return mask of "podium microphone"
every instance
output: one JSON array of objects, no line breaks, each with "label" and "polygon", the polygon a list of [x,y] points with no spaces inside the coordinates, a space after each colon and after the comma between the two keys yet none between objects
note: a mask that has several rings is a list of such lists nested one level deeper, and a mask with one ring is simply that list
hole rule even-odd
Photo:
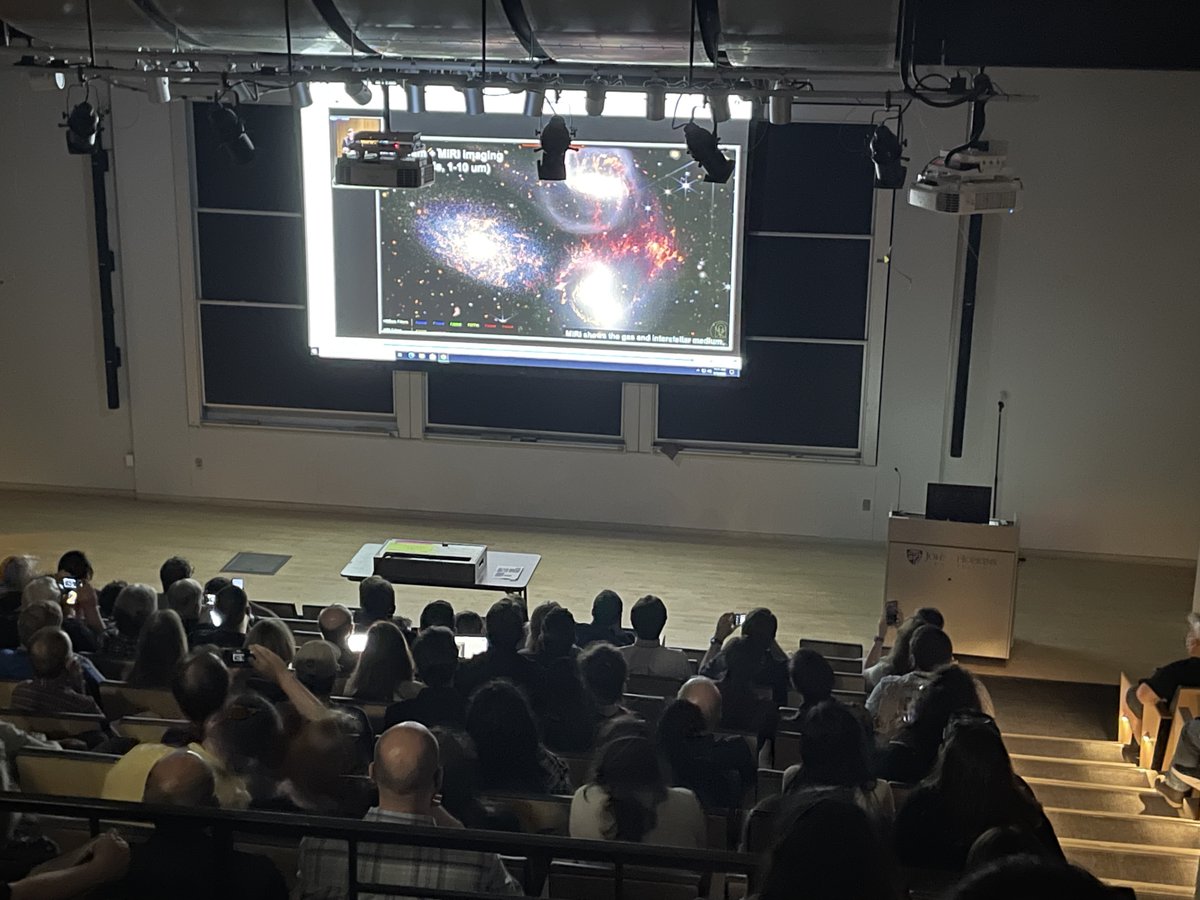
[{"label": "podium microphone", "polygon": [[992,502],[992,519],[996,519],[998,506],[998,488],[1002,431],[1006,392],[1001,392],[998,402],[996,440],[993,481]]},{"label": "podium microphone", "polygon": [[896,501],[893,512],[898,513],[901,511],[900,505],[901,499],[902,476],[899,468],[894,466],[893,470],[897,475],[897,488]]}]

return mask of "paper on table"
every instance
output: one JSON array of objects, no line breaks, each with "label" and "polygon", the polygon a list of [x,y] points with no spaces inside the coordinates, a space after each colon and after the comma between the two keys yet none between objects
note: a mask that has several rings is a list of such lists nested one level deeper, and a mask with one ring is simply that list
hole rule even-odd
[{"label": "paper on table", "polygon": [[510,581],[517,581],[523,572],[524,567],[520,566],[498,566],[495,570],[493,577],[497,580]]}]

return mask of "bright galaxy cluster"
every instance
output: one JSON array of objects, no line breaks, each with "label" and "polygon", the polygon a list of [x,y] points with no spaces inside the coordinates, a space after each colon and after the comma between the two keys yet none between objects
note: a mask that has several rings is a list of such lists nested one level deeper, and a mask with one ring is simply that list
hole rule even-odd
[{"label": "bright galaxy cluster", "polygon": [[380,193],[382,331],[445,332],[479,329],[474,333],[609,342],[615,333],[649,335],[654,342],[713,344],[725,341],[732,305],[731,284],[734,186],[704,184],[683,149],[669,146],[626,147],[588,146],[568,153],[566,182],[543,182],[536,180],[536,148],[518,144],[426,137],[438,167],[436,183],[423,190]]}]

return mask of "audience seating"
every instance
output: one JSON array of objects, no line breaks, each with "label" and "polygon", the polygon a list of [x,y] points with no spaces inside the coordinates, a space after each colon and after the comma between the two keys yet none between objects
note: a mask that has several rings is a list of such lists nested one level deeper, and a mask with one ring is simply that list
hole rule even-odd
[{"label": "audience seating", "polygon": [[319,605],[303,604],[301,608],[301,612],[300,617],[305,620],[316,621],[324,607]]},{"label": "audience seating", "polygon": [[701,893],[701,876],[690,873],[628,866],[621,875],[623,883],[618,894],[617,873],[613,866],[595,863],[556,861],[550,868],[549,895],[553,897],[568,897],[574,900],[615,900],[619,896],[625,900],[694,900]]},{"label": "audience seating", "polygon": [[90,714],[66,713],[47,715],[10,710],[0,710],[0,718],[25,731],[40,733],[51,739],[62,739],[97,732],[102,732],[106,721],[104,717]]},{"label": "audience seating", "polygon": [[107,718],[111,720],[144,714],[173,719],[184,718],[177,702],[170,690],[158,689],[134,688],[121,681],[106,681],[100,685],[101,706]]},{"label": "audience seating", "polygon": [[323,640],[322,635],[316,631],[303,631],[293,630],[293,635],[297,647],[303,646],[306,643],[313,640]]},{"label": "audience seating", "polygon": [[351,697],[333,696],[329,699],[335,703],[356,706],[366,714],[374,731],[378,734],[382,731],[388,703],[363,701]]},{"label": "audience seating", "polygon": [[1138,736],[1139,750],[1139,765],[1144,769],[1161,770],[1170,763],[1170,757],[1167,753],[1172,719],[1177,708],[1183,704],[1195,709],[1200,703],[1200,688],[1179,688],[1169,704],[1161,705],[1145,704]]},{"label": "audience seating", "polygon": [[188,720],[150,717],[129,716],[112,722],[112,730],[117,736],[135,740],[139,743],[161,743],[162,738],[168,729],[175,728],[186,728],[189,724]]},{"label": "audience seating", "polygon": [[1133,719],[1136,718],[1128,706],[1126,699],[1127,695],[1133,684],[1128,675],[1123,670],[1120,675],[1118,701],[1117,740],[1122,744],[1129,744],[1133,739]]},{"label": "audience seating", "polygon": [[565,836],[569,833],[569,816],[572,797],[568,795],[537,795],[503,792],[490,792],[478,798],[485,805],[510,812],[518,821],[523,832],[530,834],[545,834]]},{"label": "audience seating", "polygon": [[797,733],[779,731],[775,733],[774,744],[774,769],[784,770],[793,765],[797,765],[801,763],[800,753],[802,737]]},{"label": "audience seating", "polygon": [[26,793],[89,798],[101,798],[107,773],[121,757],[115,755],[65,750],[52,750],[36,748],[23,748],[16,756],[17,777],[22,791]]},{"label": "audience seating", "polygon": [[254,604],[269,611],[279,618],[292,619],[297,618],[298,614],[295,604],[290,602],[278,601],[254,600]]},{"label": "audience seating", "polygon": [[834,690],[855,693],[861,693],[865,692],[865,683],[864,676],[860,673],[853,673],[835,672],[834,679]]},{"label": "audience seating", "polygon": [[629,693],[633,694],[660,697],[670,700],[674,699],[683,683],[676,679],[645,675],[629,675],[627,679],[626,688]]},{"label": "audience seating", "polygon": [[1169,725],[1160,770],[1165,772],[1169,769],[1184,728],[1196,715],[1200,708],[1200,690],[1184,689],[1178,693]]},{"label": "audience seating", "polygon": [[556,754],[568,767],[572,784],[579,786],[587,782],[591,766],[591,753],[565,753],[556,751]]},{"label": "audience seating", "polygon": [[784,771],[776,769],[759,768],[757,775],[755,801],[760,802],[770,797],[781,793]]},{"label": "audience seating", "polygon": [[14,688],[22,682],[19,680],[0,680],[0,708],[8,708],[11,702],[12,695]]},{"label": "audience seating", "polygon": [[656,695],[651,696],[634,693],[625,693],[622,699],[622,704],[632,712],[643,718],[651,729],[655,727],[665,708],[667,702],[664,697]]}]

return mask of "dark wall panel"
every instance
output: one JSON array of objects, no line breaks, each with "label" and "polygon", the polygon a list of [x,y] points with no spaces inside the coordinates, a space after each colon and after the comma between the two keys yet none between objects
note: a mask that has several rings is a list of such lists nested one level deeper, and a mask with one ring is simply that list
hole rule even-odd
[{"label": "dark wall panel", "polygon": [[757,337],[777,337],[863,340],[866,334],[871,245],[867,240],[750,236],[746,242],[746,272],[743,282],[744,334]]},{"label": "dark wall panel", "polygon": [[612,380],[575,380],[549,375],[527,375],[488,374],[435,369],[428,374],[428,420],[431,425],[453,425],[536,430],[618,437],[621,433],[622,384]]},{"label": "dark wall panel", "polygon": [[302,212],[302,189],[297,114],[291,106],[243,104],[238,108],[247,132],[255,146],[255,158],[249,165],[237,165],[228,158],[208,120],[211,103],[192,103],[197,203],[198,207]]},{"label": "dark wall panel", "polygon": [[292,217],[207,213],[197,214],[197,239],[199,251],[200,295],[203,299],[302,304],[306,304],[306,269],[303,219]]}]

